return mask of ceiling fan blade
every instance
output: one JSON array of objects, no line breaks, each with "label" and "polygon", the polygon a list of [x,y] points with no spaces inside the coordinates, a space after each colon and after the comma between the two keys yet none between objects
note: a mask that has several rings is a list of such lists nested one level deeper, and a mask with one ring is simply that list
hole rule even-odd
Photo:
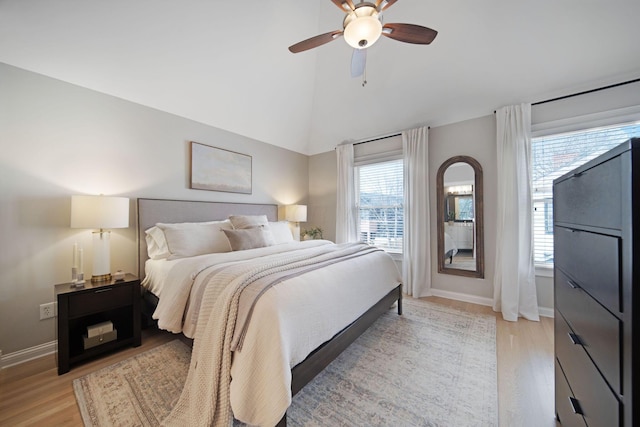
[{"label": "ceiling fan blade", "polygon": [[331,0],[334,4],[340,8],[343,12],[349,12],[355,9],[355,6],[352,0]]},{"label": "ceiling fan blade", "polygon": [[376,0],[375,4],[376,10],[377,8],[379,12],[385,10],[398,1],[396,0]]},{"label": "ceiling fan blade", "polygon": [[343,31],[339,30],[335,30],[327,33],[315,36],[300,42],[293,45],[288,48],[292,53],[297,53],[313,48],[320,46],[329,42],[333,40],[342,35]]},{"label": "ceiling fan blade", "polygon": [[351,63],[351,77],[354,78],[362,76],[364,73],[366,65],[367,49],[354,49],[353,51]]},{"label": "ceiling fan blade", "polygon": [[408,43],[419,44],[430,44],[435,38],[437,34],[437,31],[423,26],[411,24],[393,23],[388,23],[383,26],[382,34],[392,39]]}]

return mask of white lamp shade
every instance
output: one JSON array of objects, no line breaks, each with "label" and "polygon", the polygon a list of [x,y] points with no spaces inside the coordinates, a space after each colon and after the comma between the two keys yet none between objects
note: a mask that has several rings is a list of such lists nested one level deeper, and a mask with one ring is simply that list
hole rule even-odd
[{"label": "white lamp shade", "polygon": [[307,205],[289,205],[285,207],[285,220],[293,222],[307,222]]},{"label": "white lamp shade", "polygon": [[71,202],[71,228],[102,229],[125,228],[129,227],[129,199],[124,197],[100,196],[77,195],[72,197]]}]

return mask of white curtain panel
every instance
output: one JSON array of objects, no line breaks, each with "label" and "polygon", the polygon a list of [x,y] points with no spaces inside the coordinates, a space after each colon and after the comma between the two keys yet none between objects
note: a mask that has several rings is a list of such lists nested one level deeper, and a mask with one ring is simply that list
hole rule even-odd
[{"label": "white curtain panel", "polygon": [[337,192],[336,231],[336,243],[342,243],[358,241],[357,230],[357,211],[355,197],[354,164],[354,148],[352,143],[336,146],[338,175]]},{"label": "white curtain panel", "polygon": [[535,283],[535,273],[533,259],[532,207],[531,180],[531,104],[502,107],[496,111],[497,129],[497,169],[498,187],[496,252],[493,309],[502,312],[504,320],[517,321],[519,316],[537,321],[539,317]]},{"label": "white curtain panel", "polygon": [[423,127],[402,132],[404,164],[404,222],[403,245],[403,291],[411,296],[420,297],[431,295],[431,272],[429,194],[428,165],[428,127]]}]

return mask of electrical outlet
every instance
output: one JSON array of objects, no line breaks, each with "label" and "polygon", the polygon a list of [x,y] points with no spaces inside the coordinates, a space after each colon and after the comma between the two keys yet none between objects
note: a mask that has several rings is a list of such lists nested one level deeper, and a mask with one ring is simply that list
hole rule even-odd
[{"label": "electrical outlet", "polygon": [[55,312],[55,305],[54,301],[49,303],[43,304],[40,305],[40,320],[42,320],[50,318],[55,317],[56,313]]}]

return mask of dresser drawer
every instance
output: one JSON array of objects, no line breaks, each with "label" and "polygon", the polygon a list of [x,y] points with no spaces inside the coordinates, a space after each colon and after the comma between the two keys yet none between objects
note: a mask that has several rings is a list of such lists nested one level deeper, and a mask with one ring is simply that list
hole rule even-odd
[{"label": "dresser drawer", "polygon": [[[555,277],[556,307],[570,326],[584,348],[599,368],[613,389],[621,393],[621,370],[620,359],[622,344],[622,322],[614,316],[578,287],[573,287],[572,283],[562,271],[556,268]],[[570,338],[566,333],[562,335],[556,335],[556,345],[561,344],[573,345]]]},{"label": "dresser drawer", "polygon": [[133,304],[133,291],[136,287],[126,285],[124,286],[117,286],[101,287],[97,289],[81,293],[71,294],[69,297],[69,317],[72,318],[92,313],[99,312],[115,308]]},{"label": "dresser drawer", "polygon": [[620,238],[577,230],[573,230],[562,227],[554,227],[554,263],[563,270],[572,278],[587,292],[614,313],[622,311],[620,285]]},{"label": "dresser drawer", "polygon": [[572,401],[574,397],[572,392],[561,368],[557,360],[555,360],[555,406],[559,421],[563,427],[587,427],[581,413],[576,413]]},{"label": "dresser drawer", "polygon": [[555,321],[555,339],[556,356],[569,385],[582,410],[585,421],[590,427],[601,426],[619,426],[621,415],[622,405],[606,383],[581,345],[573,345],[569,339],[565,339],[571,331],[561,314],[556,311]]},{"label": "dresser drawer", "polygon": [[622,162],[620,156],[618,156],[585,171],[581,174],[558,182],[554,186],[554,218],[556,222],[561,222],[614,229],[621,229],[621,178]]}]

